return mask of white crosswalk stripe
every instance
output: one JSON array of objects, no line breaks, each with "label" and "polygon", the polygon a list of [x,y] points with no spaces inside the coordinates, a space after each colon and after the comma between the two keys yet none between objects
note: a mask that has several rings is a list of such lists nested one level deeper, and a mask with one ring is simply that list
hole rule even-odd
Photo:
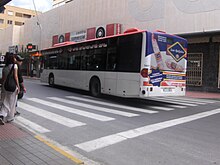
[{"label": "white crosswalk stripe", "polygon": [[46,133],[51,131],[35,123],[24,118],[20,116],[18,116],[14,122],[28,129],[30,129],[40,133]]},{"label": "white crosswalk stripe", "polygon": [[89,118],[101,121],[110,121],[115,119],[110,117],[105,116],[92,113],[80,110],[75,108],[70,108],[72,107],[65,106],[51,102],[42,100],[43,99],[33,98],[28,98],[28,100],[42,104],[57,109],[71,113],[83,116]]},{"label": "white crosswalk stripe", "polygon": [[55,122],[60,124],[71,128],[72,127],[74,127],[86,125],[87,124],[78,121],[67,118],[53,113],[47,111],[33,106],[27,104],[22,102],[19,102],[19,108],[21,108],[31,113],[35,113],[34,114],[42,117]]},{"label": "white crosswalk stripe", "polygon": [[149,100],[156,101],[160,101],[166,103],[170,103],[178,105],[189,106],[199,106],[195,104],[186,103],[183,103],[178,101],[172,100],[167,100],[155,98],[154,99],[150,98],[147,99]]},{"label": "white crosswalk stripe", "polygon": [[209,104],[214,103],[218,101],[203,99],[194,98],[184,97],[159,97],[157,98],[164,99],[164,98],[167,99],[175,100],[179,101],[183,100],[186,101],[190,101],[191,103],[191,101],[195,102],[206,103],[208,104],[211,103]]},{"label": "white crosswalk stripe", "polygon": [[152,108],[163,111],[171,111],[175,109],[173,108],[163,107],[157,106],[149,106],[149,108]]},{"label": "white crosswalk stripe", "polygon": [[208,103],[194,101],[193,100],[189,101],[191,100],[185,100],[174,98],[176,99],[172,98],[157,98],[157,100],[161,100],[164,101],[162,100],[169,101],[173,101],[174,100],[179,103],[184,103],[195,104],[199,104],[204,105]]},{"label": "white crosswalk stripe", "polygon": [[175,105],[167,105],[168,107],[177,108],[184,109],[182,108],[187,108],[187,106]]},{"label": "white crosswalk stripe", "polygon": [[210,104],[217,102],[217,101],[201,99],[194,98],[178,97],[154,97],[156,98],[151,99],[153,98],[147,98],[148,100],[159,101],[167,103],[177,104],[175,105],[167,105],[168,107],[179,108],[188,108],[185,106],[194,106]]},{"label": "white crosswalk stripe", "polygon": [[85,101],[90,103],[94,103],[96,104],[108,106],[112,107],[125,109],[138,112],[147,113],[151,114],[158,113],[158,111],[149,110],[147,109],[139,108],[128,106],[118,104],[105,102],[101,101],[94,100],[85,98],[81,98],[73,96],[66,96],[66,98],[77,100],[81,101]]},{"label": "white crosswalk stripe", "polygon": [[102,107],[91,105],[83,103],[75,102],[77,101],[72,101],[65,99],[54,97],[47,97],[50,99],[61,102],[74,105],[86,108],[93,109],[93,110],[105,112],[119,115],[129,117],[140,116],[137,114],[126,112],[116,110]]}]

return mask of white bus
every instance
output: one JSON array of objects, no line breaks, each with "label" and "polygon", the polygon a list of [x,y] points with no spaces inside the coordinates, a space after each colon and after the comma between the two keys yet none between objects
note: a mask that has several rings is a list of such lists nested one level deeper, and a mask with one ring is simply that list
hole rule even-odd
[{"label": "white bus", "polygon": [[186,88],[186,75],[187,53],[187,41],[179,36],[171,35],[159,31],[153,32],[144,31],[136,29],[129,29],[122,34],[74,43],[72,42],[59,44],[47,49],[42,50],[42,54],[44,67],[41,76],[41,81],[44,82],[49,83],[50,86],[57,85],[90,91],[92,95],[97,97],[103,94],[125,97],[144,98],[154,96],[184,96]]}]

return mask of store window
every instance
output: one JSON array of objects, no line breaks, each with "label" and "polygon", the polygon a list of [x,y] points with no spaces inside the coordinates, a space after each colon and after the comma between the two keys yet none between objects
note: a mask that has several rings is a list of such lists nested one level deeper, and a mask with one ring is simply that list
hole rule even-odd
[{"label": "store window", "polygon": [[202,86],[202,81],[203,65],[203,53],[188,53],[188,57],[187,72],[186,81],[188,86]]}]

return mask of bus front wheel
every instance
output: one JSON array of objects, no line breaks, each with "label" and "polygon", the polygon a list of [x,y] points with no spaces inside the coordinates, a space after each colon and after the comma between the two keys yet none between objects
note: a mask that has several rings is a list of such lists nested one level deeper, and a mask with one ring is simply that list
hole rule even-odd
[{"label": "bus front wheel", "polygon": [[92,96],[96,97],[100,97],[101,93],[101,84],[99,79],[97,78],[92,78],[90,84],[90,92]]},{"label": "bus front wheel", "polygon": [[53,88],[54,84],[54,77],[55,76],[51,75],[49,77],[49,86],[52,86]]}]

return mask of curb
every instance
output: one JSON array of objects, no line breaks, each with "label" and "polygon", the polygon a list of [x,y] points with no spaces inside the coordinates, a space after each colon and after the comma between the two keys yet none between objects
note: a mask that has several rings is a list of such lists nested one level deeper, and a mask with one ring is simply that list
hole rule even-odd
[{"label": "curb", "polygon": [[53,149],[67,158],[71,160],[75,163],[79,165],[85,164],[84,163],[84,162],[72,155],[60,148],[51,142],[50,141],[49,139],[43,138],[43,137],[39,135],[35,135],[34,137],[45,144]]},{"label": "curb", "polygon": [[31,79],[36,80],[40,80],[40,78],[36,77],[27,76],[23,76],[24,79]]}]

